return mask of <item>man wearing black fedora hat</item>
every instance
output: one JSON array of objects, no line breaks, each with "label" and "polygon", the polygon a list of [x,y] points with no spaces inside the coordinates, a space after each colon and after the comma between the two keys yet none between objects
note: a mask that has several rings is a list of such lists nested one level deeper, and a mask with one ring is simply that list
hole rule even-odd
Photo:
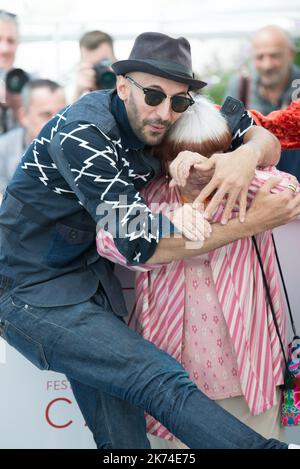
[{"label": "man wearing black fedora hat", "polygon": [[[280,156],[280,146],[277,140],[263,129],[253,128],[254,122],[237,100],[233,99],[226,104],[225,112],[233,131],[232,149],[239,147],[238,151],[233,152],[225,159],[217,155],[201,167],[202,174],[211,170],[216,173],[197,201],[202,202],[217,189],[215,196],[205,211],[208,219],[214,212],[220,199],[227,193],[229,194],[227,205],[222,222],[227,223],[236,199],[240,200],[240,221],[245,219],[247,191],[257,165],[277,164]],[[137,39],[130,54],[129,59],[116,62],[113,66],[115,73],[120,76],[118,91],[120,97],[124,100],[131,125],[136,134],[139,129],[136,122],[138,117],[132,110],[135,103],[131,92],[129,101],[125,92],[120,96],[125,77],[136,85],[132,78],[132,72],[142,72],[147,75],[146,79],[148,84],[150,79],[149,74],[187,85],[182,94],[186,95],[181,98],[185,110],[194,102],[190,99],[189,91],[204,88],[208,84],[195,78],[192,69],[190,44],[184,37],[174,39],[159,33],[143,33]],[[156,123],[156,133],[153,140],[147,140],[147,117],[141,125],[145,135],[137,134],[151,145],[158,144],[170,126],[179,118],[182,111],[176,113],[169,103],[164,103],[164,108],[168,111],[164,123],[161,113],[157,115],[148,108],[150,115],[150,122]],[[144,91],[145,102],[152,97],[150,92]],[[148,89],[144,85],[139,87],[141,91]],[[160,98],[162,103],[166,96],[161,95]],[[148,131],[152,132],[148,124]],[[241,148],[242,143],[247,144]],[[131,76],[127,76],[129,72]]]},{"label": "man wearing black fedora hat", "polygon": [[[139,190],[160,173],[160,162],[152,156],[151,147],[161,142],[168,129],[193,103],[192,90],[203,87],[204,83],[193,78],[189,43],[185,38],[173,39],[160,33],[144,33],[137,38],[129,60],[114,63],[113,68],[118,77],[116,91],[98,91],[88,94],[53,117],[27,149],[4,196],[0,211],[0,335],[39,368],[64,373],[70,381],[75,397],[99,448],[150,448],[145,431],[144,409],[151,414],[190,448],[287,448],[285,444],[275,440],[267,440],[245,426],[203,395],[191,381],[179,363],[128,328],[124,320],[127,313],[121,287],[110,262],[97,254],[95,240],[96,230],[106,230],[122,255],[126,257],[128,266],[150,262],[163,255],[167,263],[175,257],[190,255],[180,231],[188,238],[202,241],[210,236],[211,249],[241,236],[236,219],[224,226],[216,226],[212,235],[208,224],[196,208],[187,208],[188,215],[181,227],[176,227],[163,213],[153,213],[140,196]],[[274,156],[268,154],[267,146],[276,147],[273,137],[266,132],[254,131],[246,113],[236,104],[226,112],[234,133],[235,146],[242,143],[243,152],[234,149],[228,156],[228,166],[215,163],[214,171],[221,190],[229,193],[229,201],[240,194],[236,186],[227,190],[222,181],[228,181],[229,170],[244,183],[250,179],[250,173],[258,163],[274,163]],[[243,236],[288,221],[300,212],[299,199],[286,210],[287,197],[265,195],[263,217],[257,210],[256,225],[246,220],[243,225]],[[170,219],[178,222],[176,209]],[[243,158],[245,170],[236,161]],[[193,222],[193,216],[202,223],[198,225]]]}]

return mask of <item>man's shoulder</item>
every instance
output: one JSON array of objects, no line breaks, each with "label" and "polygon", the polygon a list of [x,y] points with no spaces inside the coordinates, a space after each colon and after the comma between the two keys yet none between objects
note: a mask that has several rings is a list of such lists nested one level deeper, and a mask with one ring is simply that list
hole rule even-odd
[{"label": "man's shoulder", "polygon": [[95,91],[88,93],[83,96],[69,107],[66,117],[65,125],[78,122],[85,122],[90,123],[102,130],[105,134],[109,134],[116,126],[116,122],[114,117],[111,112],[110,105],[111,107],[112,90],[105,90],[101,91]]}]

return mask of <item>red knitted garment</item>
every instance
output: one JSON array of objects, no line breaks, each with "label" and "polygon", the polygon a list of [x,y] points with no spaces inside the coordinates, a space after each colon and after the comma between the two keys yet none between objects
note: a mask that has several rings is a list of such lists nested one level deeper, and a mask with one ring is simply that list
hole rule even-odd
[{"label": "red knitted garment", "polygon": [[272,132],[279,140],[283,149],[296,148],[300,148],[300,99],[291,103],[288,108],[271,112],[271,113],[265,116],[255,110],[250,110],[251,113],[257,125],[260,125]]}]

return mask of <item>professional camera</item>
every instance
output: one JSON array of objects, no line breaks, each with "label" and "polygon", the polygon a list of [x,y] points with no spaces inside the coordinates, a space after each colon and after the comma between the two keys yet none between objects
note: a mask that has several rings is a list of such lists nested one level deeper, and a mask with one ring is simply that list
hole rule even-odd
[{"label": "professional camera", "polygon": [[29,80],[30,78],[28,74],[23,70],[19,68],[16,68],[9,71],[6,76],[5,82],[7,91],[13,94],[20,94],[24,86]]},{"label": "professional camera", "polygon": [[115,88],[116,82],[116,76],[114,72],[112,71],[111,66],[111,61],[105,59],[98,63],[99,64],[94,65],[94,69],[96,73],[96,85],[97,89],[111,89]]},{"label": "professional camera", "polygon": [[6,73],[1,70],[3,79],[1,84],[6,86],[2,86],[3,90],[0,92],[4,95],[0,97],[0,135],[17,126],[18,124],[17,115],[18,109],[22,106],[21,92],[25,84],[29,81],[30,77],[26,72],[21,69],[15,68]]}]

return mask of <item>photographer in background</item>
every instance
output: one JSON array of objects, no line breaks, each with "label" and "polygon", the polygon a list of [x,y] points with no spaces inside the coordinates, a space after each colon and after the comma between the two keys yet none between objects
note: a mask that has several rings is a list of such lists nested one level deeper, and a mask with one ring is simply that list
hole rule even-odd
[{"label": "photographer in background", "polygon": [[85,93],[91,91],[99,89],[109,89],[114,88],[116,79],[115,75],[110,67],[116,60],[113,47],[113,40],[111,36],[104,32],[95,30],[85,33],[80,40],[80,61],[76,79],[75,87],[71,96],[70,97],[70,101],[75,101]]},{"label": "photographer in background", "polygon": [[[7,78],[11,77],[14,62],[19,40],[19,31],[17,17],[15,14],[8,12],[4,10],[0,10],[0,88],[0,134],[4,133],[18,125],[16,115],[21,102],[20,95],[14,92],[12,94],[7,88]],[[12,85],[17,84],[13,76],[11,81]],[[24,74],[22,78],[27,76],[21,71]]]}]

